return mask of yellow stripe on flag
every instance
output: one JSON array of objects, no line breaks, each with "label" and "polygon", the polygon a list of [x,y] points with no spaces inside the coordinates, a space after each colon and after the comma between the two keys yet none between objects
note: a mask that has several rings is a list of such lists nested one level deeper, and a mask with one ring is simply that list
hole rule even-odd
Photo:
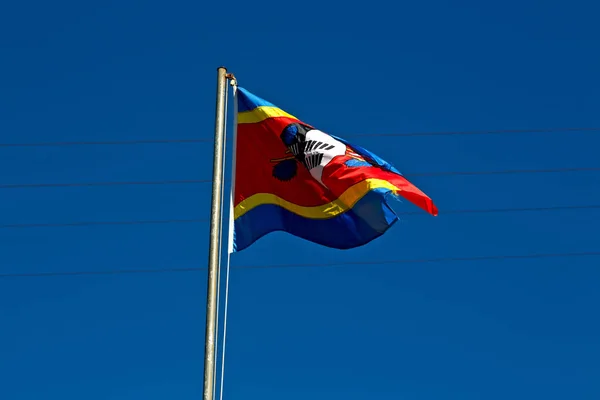
[{"label": "yellow stripe on flag", "polygon": [[234,210],[234,219],[237,219],[258,206],[270,204],[279,206],[302,217],[313,219],[327,219],[332,218],[350,209],[371,190],[383,188],[388,189],[394,192],[400,192],[399,188],[385,180],[377,179],[366,179],[348,188],[339,198],[332,202],[318,206],[301,206],[290,202],[276,195],[267,193],[259,193],[249,197],[238,204]]},{"label": "yellow stripe on flag", "polygon": [[258,123],[264,121],[265,119],[279,117],[285,117],[293,119],[297,119],[297,118],[280,109],[281,108],[266,106],[260,106],[250,111],[246,111],[238,113],[238,124],[245,124]]}]

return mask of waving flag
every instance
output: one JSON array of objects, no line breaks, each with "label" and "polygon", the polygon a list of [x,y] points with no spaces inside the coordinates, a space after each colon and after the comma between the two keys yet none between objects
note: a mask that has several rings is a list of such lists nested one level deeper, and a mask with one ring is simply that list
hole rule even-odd
[{"label": "waving flag", "polygon": [[303,122],[267,101],[256,96],[242,88],[237,88],[237,135],[233,205],[233,251],[241,251],[266,234],[276,231],[283,231],[312,242],[333,248],[346,249],[362,246],[385,233],[398,219],[386,202],[387,195],[401,196],[433,215],[437,215],[437,209],[430,198],[408,181],[390,164],[369,151],[340,138],[325,133]]}]

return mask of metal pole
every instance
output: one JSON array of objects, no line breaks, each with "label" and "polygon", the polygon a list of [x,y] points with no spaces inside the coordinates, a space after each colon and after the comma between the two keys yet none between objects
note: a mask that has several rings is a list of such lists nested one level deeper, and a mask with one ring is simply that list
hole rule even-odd
[{"label": "metal pole", "polygon": [[218,67],[215,127],[213,169],[212,199],[211,206],[210,235],[207,294],[204,369],[204,377],[203,400],[214,400],[213,396],[214,392],[215,355],[216,343],[215,336],[217,316],[217,286],[219,270],[220,240],[220,234],[219,230],[222,204],[223,170],[223,157],[225,117],[225,100],[227,85],[226,67]]}]

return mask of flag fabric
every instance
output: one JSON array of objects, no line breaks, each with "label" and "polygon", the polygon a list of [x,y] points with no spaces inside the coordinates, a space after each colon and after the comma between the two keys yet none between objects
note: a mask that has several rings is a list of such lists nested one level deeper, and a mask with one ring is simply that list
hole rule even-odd
[{"label": "flag fabric", "polygon": [[237,124],[233,203],[233,251],[241,251],[266,234],[276,231],[283,231],[317,244],[338,249],[349,249],[364,245],[386,232],[399,219],[385,200],[390,195],[403,197],[432,215],[437,215],[437,208],[429,197],[411,183],[389,163],[367,150],[338,137],[327,134],[305,123],[282,109],[242,88],[238,88],[236,93],[237,101]]}]

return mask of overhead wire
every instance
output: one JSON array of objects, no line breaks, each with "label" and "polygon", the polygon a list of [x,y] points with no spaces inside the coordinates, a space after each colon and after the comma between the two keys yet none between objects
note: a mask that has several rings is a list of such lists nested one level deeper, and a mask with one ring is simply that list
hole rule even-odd
[{"label": "overhead wire", "polygon": [[198,179],[194,180],[172,180],[150,181],[122,181],[78,182],[56,183],[34,183],[12,184],[0,184],[0,189],[13,189],[36,188],[49,188],[72,187],[112,186],[127,186],[150,185],[171,185],[186,184],[209,183],[213,181],[210,179]]},{"label": "overhead wire", "polygon": [[[550,128],[528,129],[483,130],[467,131],[451,131],[429,132],[384,133],[353,133],[344,134],[345,137],[404,137],[427,136],[488,135],[517,134],[554,133],[571,133],[600,132],[600,127],[572,127],[570,128]],[[180,144],[209,143],[213,141],[213,138],[206,137],[204,138],[184,138],[162,139],[119,140],[107,141],[68,141],[20,143],[0,143],[0,148],[29,147],[57,147],[80,146],[95,146],[128,145],[165,144]]]},{"label": "overhead wire", "polygon": [[34,228],[45,228],[68,227],[98,226],[131,225],[167,224],[193,223],[204,222],[208,222],[207,218],[202,219],[176,219],[154,220],[137,220],[115,221],[91,221],[75,222],[53,223],[27,223],[5,224],[0,225],[0,229]]},{"label": "overhead wire", "polygon": [[[195,219],[176,219],[154,220],[136,220],[114,221],[91,221],[77,222],[55,223],[34,223],[12,224],[6,224],[0,225],[0,229],[23,228],[63,227],[73,227],[103,225],[137,225],[160,224],[172,224],[189,223],[208,222],[209,218],[197,218]],[[600,205],[576,205],[574,206],[560,206],[538,207],[505,208],[489,209],[470,209],[444,210],[440,211],[440,215],[445,214],[460,214],[483,213],[501,213],[524,212],[547,211],[586,210],[584,209],[600,209]],[[399,211],[395,214],[402,215],[426,215],[419,211]]]},{"label": "overhead wire", "polygon": [[[253,266],[236,266],[232,268],[278,268],[308,266],[356,265],[375,264],[468,261],[510,259],[598,256],[600,252],[580,253],[513,255],[502,255],[494,256],[426,259],[412,260],[360,261],[348,263],[288,264]],[[387,136],[394,137],[429,136],[484,135],[583,132],[599,132],[600,128],[592,127],[588,128],[517,129],[503,130],[427,132],[351,134],[344,135],[348,137],[368,136],[377,137]],[[187,144],[212,142],[213,138],[192,138],[190,139],[163,139],[108,141],[67,141],[27,143],[0,143],[0,148],[29,147],[97,146],[158,144]],[[0,189],[60,187],[109,186],[165,185],[211,183],[211,179],[190,179],[182,180],[104,182],[32,183],[0,185]],[[207,218],[201,219],[134,220],[126,221],[95,221],[56,223],[0,224],[0,229],[51,227],[66,227],[108,225],[132,225],[188,223],[207,222]],[[406,174],[407,177],[478,175],[524,174],[589,172],[600,171],[598,167],[573,167],[571,168],[527,169],[513,169],[489,171],[467,171],[425,172]],[[0,277],[88,275],[135,273],[182,272],[204,270],[204,268],[177,268],[173,269],[127,270],[57,272],[39,273],[10,273],[0,274]],[[599,209],[600,205],[577,205],[575,206],[563,206],[491,209],[469,209],[440,211],[440,214],[494,213]],[[399,215],[420,215],[420,212],[398,212]]]},{"label": "overhead wire", "polygon": [[593,127],[589,128],[581,127],[579,128],[561,128],[539,129],[515,129],[493,130],[456,131],[426,132],[389,133],[362,133],[347,135],[344,136],[362,137],[366,136],[377,137],[398,137],[431,136],[444,136],[467,135],[491,135],[514,134],[554,133],[592,132],[596,132],[600,131],[600,128]]},{"label": "overhead wire", "polygon": [[[174,224],[191,223],[208,222],[209,218],[192,218],[188,219],[141,220],[107,221],[91,221],[75,222],[53,223],[30,223],[0,224],[0,229],[35,228],[77,227],[92,226],[144,225],[159,224]],[[600,209],[600,204],[592,204],[590,205],[556,206],[536,207],[497,208],[477,209],[456,209],[442,210],[439,212],[440,216],[447,214],[472,214],[495,213],[532,212],[546,212],[559,211]],[[396,214],[400,216],[404,216],[413,215],[421,216],[429,215],[419,211],[397,211]]]},{"label": "overhead wire", "polygon": [[[515,260],[572,258],[593,257],[600,257],[600,251],[590,251],[586,252],[552,253],[540,253],[524,254],[453,257],[402,259],[355,261],[322,262],[314,263],[293,263],[250,265],[235,265],[230,268],[242,270],[263,269],[309,268],[343,267],[367,265],[390,265],[436,263]],[[23,278],[46,277],[75,276],[115,275],[136,274],[171,273],[206,271],[207,267],[191,267],[187,268],[164,268],[142,269],[123,269],[80,271],[65,271],[0,273],[0,278]]]},{"label": "overhead wire", "polygon": [[36,142],[28,143],[24,142],[18,143],[0,143],[0,148],[25,147],[57,147],[80,146],[101,146],[124,145],[164,144],[180,144],[203,143],[207,143],[212,142],[213,138],[194,138],[192,139],[152,139],[130,140],[98,141],[67,141],[45,142]]},{"label": "overhead wire", "polygon": [[[133,186],[156,185],[180,185],[206,183],[211,183],[212,179],[189,179],[185,180],[169,180],[147,181],[115,181],[81,182],[49,183],[28,183],[6,184],[0,184],[0,189],[16,189],[39,188],[83,187],[106,186]],[[481,171],[450,171],[446,172],[440,171],[408,173],[402,174],[408,178],[416,177],[457,176],[498,175],[538,174],[553,173],[600,172],[600,167],[568,167],[566,168],[528,169],[516,169]]]}]

